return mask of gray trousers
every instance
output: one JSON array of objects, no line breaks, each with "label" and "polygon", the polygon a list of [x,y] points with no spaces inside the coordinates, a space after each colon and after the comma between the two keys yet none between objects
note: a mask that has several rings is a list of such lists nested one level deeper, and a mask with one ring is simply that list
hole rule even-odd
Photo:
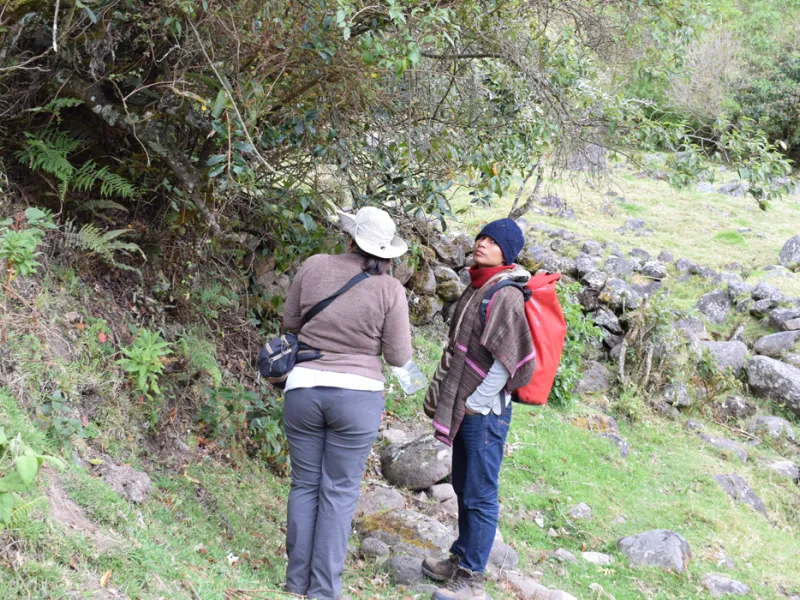
[{"label": "gray trousers", "polygon": [[376,437],[384,406],[383,393],[324,387],[290,389],[285,395],[284,422],[291,462],[291,486],[288,503],[286,548],[288,556],[287,588],[289,592],[323,600],[337,600],[341,594],[341,579],[353,514],[358,501],[365,463]]}]

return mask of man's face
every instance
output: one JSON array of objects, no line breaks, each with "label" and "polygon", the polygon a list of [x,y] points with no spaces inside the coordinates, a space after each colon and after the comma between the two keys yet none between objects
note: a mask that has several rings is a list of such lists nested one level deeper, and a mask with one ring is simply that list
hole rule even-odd
[{"label": "man's face", "polygon": [[502,251],[500,247],[491,237],[485,236],[479,236],[475,241],[473,258],[475,263],[479,268],[502,266],[504,262]]}]

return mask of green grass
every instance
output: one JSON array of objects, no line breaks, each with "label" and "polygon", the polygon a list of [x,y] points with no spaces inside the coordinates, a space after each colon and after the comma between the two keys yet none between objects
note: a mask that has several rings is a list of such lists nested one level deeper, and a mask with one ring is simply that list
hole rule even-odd
[{"label": "green grass", "polygon": [[630,203],[626,202],[619,205],[624,212],[630,215],[637,216],[647,213],[648,209],[644,207]]},{"label": "green grass", "polygon": [[[563,415],[553,410],[517,409],[509,440],[514,451],[504,462],[501,495],[505,518],[500,522],[506,539],[514,540],[527,568],[544,570],[544,584],[567,591],[578,597],[588,597],[588,586],[596,581],[619,600],[646,597],[656,599],[695,598],[698,579],[706,572],[719,572],[713,551],[724,550],[737,565],[729,575],[748,584],[759,598],[780,598],[775,588],[800,589],[800,573],[793,565],[800,547],[796,534],[797,504],[794,484],[767,473],[752,460],[745,466],[729,461],[675,424],[649,420],[621,430],[633,448],[628,459],[621,459],[614,444],[570,425]],[[616,551],[616,539],[656,528],[672,529],[688,539],[694,554],[688,575],[676,576],[656,569],[630,567]],[[739,473],[756,489],[769,509],[769,521],[743,505],[731,502],[711,478],[715,473]],[[582,549],[611,553],[616,559],[613,565],[603,568],[581,563],[565,566],[567,573],[559,577],[556,564],[538,562],[544,553],[560,547],[579,555]],[[570,507],[584,501],[594,510],[591,520],[577,522],[565,517]],[[533,511],[543,512],[545,524],[541,530],[528,515]],[[564,528],[566,534],[555,540],[546,535],[549,528]]]},{"label": "green grass", "polygon": [[745,239],[741,233],[734,231],[725,231],[715,234],[714,239],[716,241],[733,246],[745,247],[748,245]]}]

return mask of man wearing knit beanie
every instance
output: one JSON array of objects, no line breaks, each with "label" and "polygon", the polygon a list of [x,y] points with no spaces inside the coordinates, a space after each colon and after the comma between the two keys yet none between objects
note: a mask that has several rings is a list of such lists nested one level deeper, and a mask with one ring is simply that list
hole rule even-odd
[{"label": "man wearing knit beanie", "polygon": [[[492,292],[494,285],[508,278],[519,285],[528,281],[530,274],[514,263],[525,242],[519,226],[511,219],[501,219],[487,224],[476,237],[473,256],[475,264],[469,269],[470,283],[455,307],[448,343],[425,398],[425,412],[432,420],[436,439],[452,447],[452,466],[451,479],[458,503],[459,538],[451,546],[449,559],[426,558],[421,568],[428,577],[447,584],[433,593],[432,600],[491,600],[484,587],[484,573],[496,534],[499,514],[499,475],[505,443],[512,417],[511,394],[529,382],[535,368],[535,354],[530,331],[525,315],[523,294],[514,286],[504,286]],[[482,322],[480,308],[487,293],[492,297]]]}]

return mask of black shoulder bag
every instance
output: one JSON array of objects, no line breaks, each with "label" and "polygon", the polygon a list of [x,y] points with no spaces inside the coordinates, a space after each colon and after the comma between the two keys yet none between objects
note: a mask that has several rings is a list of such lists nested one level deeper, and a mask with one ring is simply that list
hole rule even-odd
[{"label": "black shoulder bag", "polygon": [[[318,350],[298,341],[297,335],[291,333],[287,333],[277,338],[268,341],[260,351],[258,359],[258,367],[261,374],[271,385],[279,389],[283,389],[287,378],[296,364],[307,361],[315,360],[321,357],[322,353]],[[302,325],[304,325],[330,305],[336,298],[370,276],[367,272],[362,272],[350,279],[345,285],[332,295],[313,306],[302,318]]]}]

